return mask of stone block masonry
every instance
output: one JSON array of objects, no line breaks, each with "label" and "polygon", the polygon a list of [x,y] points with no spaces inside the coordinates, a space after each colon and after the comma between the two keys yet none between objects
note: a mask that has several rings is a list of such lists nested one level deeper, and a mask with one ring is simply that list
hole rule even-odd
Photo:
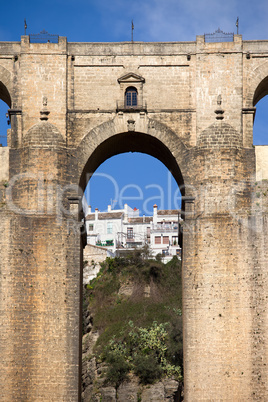
[{"label": "stone block masonry", "polygon": [[[15,43],[0,42],[0,96],[10,107],[11,130],[8,139],[9,147],[1,149],[0,188],[0,288],[0,322],[1,328],[0,401],[79,401],[81,397],[81,309],[84,233],[80,200],[90,175],[109,157],[127,151],[148,153],[164,163],[181,187],[183,202],[183,310],[185,401],[263,401],[268,399],[268,328],[267,305],[268,283],[267,272],[267,168],[265,147],[261,150],[252,146],[252,131],[256,103],[268,92],[268,41],[242,41],[241,35],[235,35],[232,43],[206,43],[203,36],[198,36],[195,42],[153,43],[69,43],[61,36],[58,43],[30,43],[28,35]],[[127,108],[124,97],[127,86],[136,87],[139,107]]]}]

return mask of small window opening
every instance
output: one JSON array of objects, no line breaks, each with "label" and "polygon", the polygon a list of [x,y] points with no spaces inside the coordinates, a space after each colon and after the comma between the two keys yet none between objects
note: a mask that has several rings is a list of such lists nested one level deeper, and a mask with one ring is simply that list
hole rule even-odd
[{"label": "small window opening", "polygon": [[107,234],[112,234],[113,232],[113,223],[111,222],[107,222]]},{"label": "small window opening", "polygon": [[125,106],[128,107],[136,107],[138,106],[138,102],[137,89],[134,87],[129,87],[126,89],[125,98]]},{"label": "small window opening", "polygon": [[133,239],[134,237],[133,228],[132,227],[128,227],[127,230],[127,239]]}]

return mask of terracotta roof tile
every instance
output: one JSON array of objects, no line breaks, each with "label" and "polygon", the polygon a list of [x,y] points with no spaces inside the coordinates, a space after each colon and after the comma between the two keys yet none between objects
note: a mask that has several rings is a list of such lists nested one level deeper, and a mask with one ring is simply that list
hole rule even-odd
[{"label": "terracotta roof tile", "polygon": [[153,221],[153,217],[147,216],[143,217],[141,217],[129,218],[128,221],[130,223],[149,223]]},{"label": "terracotta roof tile", "polygon": [[[123,212],[112,213],[110,212],[99,212],[98,215],[98,220],[102,220],[111,219],[109,220],[115,219],[119,219],[123,216]],[[95,220],[95,213],[91,213],[86,216],[86,220]]]},{"label": "terracotta roof tile", "polygon": [[182,211],[178,210],[175,210],[176,209],[172,210],[158,210],[157,213],[159,215],[177,215]]}]

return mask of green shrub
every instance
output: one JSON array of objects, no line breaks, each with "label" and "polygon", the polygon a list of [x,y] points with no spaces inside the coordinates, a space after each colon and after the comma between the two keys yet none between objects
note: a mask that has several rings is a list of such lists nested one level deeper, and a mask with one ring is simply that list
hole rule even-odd
[{"label": "green shrub", "polygon": [[139,378],[141,383],[144,384],[151,384],[160,379],[163,374],[163,371],[160,365],[158,364],[156,356],[152,354],[146,356],[140,355],[137,356],[134,361],[134,372]]},{"label": "green shrub", "polygon": [[132,370],[139,378],[142,384],[150,384],[159,379],[164,375],[169,377],[173,376],[181,381],[181,371],[180,367],[175,365],[170,361],[168,351],[169,335],[166,329],[169,325],[168,323],[164,324],[159,324],[155,321],[152,326],[148,328],[135,327],[131,320],[128,325],[128,330],[119,341],[114,337],[110,341],[103,355],[103,360],[108,364],[108,368],[106,376],[108,382],[117,386],[127,378],[128,372]]},{"label": "green shrub", "polygon": [[155,258],[157,262],[161,262],[163,257],[161,253],[158,253],[155,257]]},{"label": "green shrub", "polygon": [[108,367],[106,373],[106,382],[116,387],[118,387],[121,383],[127,379],[129,371],[129,365],[127,361],[125,359],[123,355],[115,352],[111,352],[107,354],[106,359],[107,364],[108,362]]},{"label": "green shrub", "polygon": [[[94,328],[101,333],[94,348],[94,352],[97,359],[101,359],[107,366],[106,378],[109,383],[117,386],[127,378],[129,372],[137,373],[142,383],[150,383],[164,376],[172,376],[181,381],[182,353],[182,322],[181,311],[182,307],[181,264],[176,256],[169,263],[164,264],[154,259],[146,259],[140,250],[136,250],[124,258],[107,258],[105,262],[101,264],[101,269],[97,277],[86,286],[84,295],[86,299],[82,307],[89,309],[94,323]],[[123,283],[132,283],[134,291],[131,296],[119,295],[118,290]],[[150,296],[145,298],[144,287],[154,282]],[[154,322],[156,317],[159,322]]]}]

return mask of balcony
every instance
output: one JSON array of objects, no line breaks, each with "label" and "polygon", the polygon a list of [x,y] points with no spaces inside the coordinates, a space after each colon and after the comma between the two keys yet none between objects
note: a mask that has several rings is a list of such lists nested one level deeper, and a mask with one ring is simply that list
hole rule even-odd
[{"label": "balcony", "polygon": [[147,104],[146,102],[140,103],[134,106],[127,106],[125,102],[119,101],[117,101],[116,104],[116,111],[119,112],[127,112],[131,113],[136,112],[147,112]]},{"label": "balcony", "polygon": [[151,233],[159,233],[157,232],[165,233],[167,232],[178,233],[178,224],[154,224],[151,229]]},{"label": "balcony", "polygon": [[99,241],[97,241],[96,244],[97,246],[108,247],[114,246],[114,244],[113,240],[107,240],[103,242]]}]

